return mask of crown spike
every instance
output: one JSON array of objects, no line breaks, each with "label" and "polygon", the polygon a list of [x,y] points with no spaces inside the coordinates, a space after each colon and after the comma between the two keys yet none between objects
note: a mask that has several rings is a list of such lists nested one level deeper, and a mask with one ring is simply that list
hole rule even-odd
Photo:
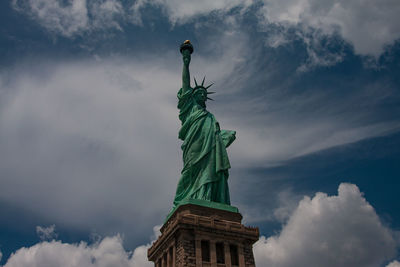
[{"label": "crown spike", "polygon": [[194,76],[194,80],[196,87],[198,86],[197,82]]},{"label": "crown spike", "polygon": [[205,87],[206,90],[211,87],[214,83],[210,84],[209,86]]},{"label": "crown spike", "polygon": [[214,99],[207,97],[208,100],[210,100],[214,101]]},{"label": "crown spike", "polygon": [[209,91],[211,92],[207,92],[207,94],[214,94],[216,92]]},{"label": "crown spike", "polygon": [[205,79],[205,75],[204,78],[203,78],[201,86],[204,86]]}]

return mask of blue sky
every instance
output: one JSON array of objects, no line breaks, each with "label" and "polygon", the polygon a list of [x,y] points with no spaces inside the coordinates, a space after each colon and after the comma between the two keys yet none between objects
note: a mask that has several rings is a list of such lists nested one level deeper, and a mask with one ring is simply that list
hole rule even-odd
[{"label": "blue sky", "polygon": [[188,1],[166,0],[7,0],[0,3],[0,262],[3,266],[151,266],[146,260],[146,250],[171,207],[182,163],[178,134],[179,125],[176,94],[180,86],[182,61],[178,49],[181,42],[190,38],[195,48],[191,64],[191,74],[199,80],[205,75],[208,82],[214,82],[215,100],[207,105],[223,128],[237,130],[237,140],[228,150],[232,167],[229,181],[232,204],[239,208],[247,225],[259,226],[262,238],[254,247],[257,266],[382,266],[399,267],[400,205],[398,200],[400,167],[400,23],[400,4],[395,0],[333,0]]}]

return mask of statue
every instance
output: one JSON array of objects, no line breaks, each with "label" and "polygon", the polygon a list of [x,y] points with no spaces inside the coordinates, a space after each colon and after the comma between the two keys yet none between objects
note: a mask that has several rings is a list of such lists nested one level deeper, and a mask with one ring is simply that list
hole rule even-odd
[{"label": "statue", "polygon": [[180,49],[183,59],[182,86],[178,93],[178,100],[179,118],[182,124],[179,133],[179,138],[184,141],[181,147],[183,151],[183,168],[181,172],[181,177],[178,183],[175,197],[173,210],[179,206],[182,201],[190,199],[215,202],[230,205],[230,201],[229,190],[227,181],[229,175],[228,171],[230,165],[226,149],[235,139],[236,131],[224,130],[220,130],[220,127],[213,114],[206,110],[206,101],[211,98],[207,96],[212,93],[207,90],[212,84],[206,87],[204,85],[204,78],[200,85],[194,78],[195,87],[191,87],[190,82],[189,64],[190,64],[193,47],[188,39],[181,45]]}]

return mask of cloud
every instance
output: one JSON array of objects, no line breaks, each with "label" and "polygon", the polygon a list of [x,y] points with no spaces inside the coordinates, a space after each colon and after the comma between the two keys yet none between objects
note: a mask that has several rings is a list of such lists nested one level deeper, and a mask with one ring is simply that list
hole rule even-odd
[{"label": "cloud", "polygon": [[[264,223],[276,223],[278,222],[283,224],[288,220],[293,212],[297,207],[299,201],[303,198],[303,194],[295,193],[291,187],[285,186],[281,191],[276,187],[272,190],[268,192],[268,198],[262,197],[256,197],[258,200],[256,205],[250,201],[244,200],[245,203],[240,203],[240,209],[244,218],[244,224],[258,225]],[[253,194],[257,191],[250,185],[249,187]],[[241,194],[243,195],[238,197],[246,198],[246,194]],[[262,186],[258,188],[266,188]],[[242,185],[242,190],[244,188]]]},{"label": "cloud", "polygon": [[104,267],[108,266],[131,267],[150,267],[154,265],[147,261],[147,250],[150,245],[142,246],[137,247],[133,252],[126,252],[123,246],[123,239],[118,235],[104,238],[100,242],[90,245],[84,242],[77,244],[64,243],[60,241],[42,242],[27,248],[21,248],[11,255],[4,267],[41,267],[48,266],[71,267]]},{"label": "cloud", "polygon": [[283,1],[273,0],[254,1],[250,0],[241,1],[217,0],[198,1],[160,0],[151,1],[147,0],[137,0],[132,4],[119,0],[73,0],[67,1],[37,0],[12,0],[12,5],[15,10],[28,15],[49,31],[70,38],[92,31],[116,29],[123,32],[125,26],[131,23],[143,26],[143,20],[147,14],[144,10],[150,8],[162,12],[167,18],[172,26],[195,22],[196,18],[218,14],[218,17],[228,20],[233,17],[240,18],[249,11],[253,12],[251,7],[256,7],[260,12],[252,13],[259,23],[257,31],[264,32],[265,43],[269,46],[274,48],[301,40],[305,47],[308,57],[304,63],[297,68],[301,73],[317,66],[332,66],[343,60],[346,54],[348,44],[352,45],[356,54],[377,58],[400,38],[400,24],[396,18],[400,8],[396,0],[384,0],[379,2],[372,0],[355,0],[349,1],[341,0],[329,1],[307,0],[287,0]]},{"label": "cloud", "polygon": [[[176,52],[166,51],[163,57],[100,58],[96,60],[52,61],[27,62],[0,72],[0,91],[4,92],[0,107],[0,193],[2,200],[35,213],[44,220],[36,225],[53,223],[86,231],[94,229],[102,234],[112,235],[116,227],[129,241],[146,235],[147,224],[143,223],[131,230],[131,223],[138,217],[155,224],[162,219],[170,207],[181,167],[180,141],[176,138],[179,125],[176,97],[180,79],[180,61]],[[301,95],[279,95],[281,88],[269,89],[255,95],[247,83],[257,76],[264,76],[245,60],[250,52],[247,46],[248,35],[233,31],[223,35],[209,37],[203,41],[211,43],[210,49],[221,47],[224,42],[232,44],[211,58],[199,53],[193,59],[192,75],[200,78],[204,72],[208,81],[215,81],[216,101],[209,104],[209,110],[214,113],[223,128],[238,130],[238,140],[228,149],[232,165],[236,169],[279,164],[288,159],[323,149],[380,135],[398,129],[399,123],[395,121],[370,122],[368,113],[356,112],[353,102],[368,103],[368,99],[383,95],[381,86],[365,98],[339,95],[341,102],[329,95],[329,99],[320,96],[324,91],[320,90]],[[283,219],[290,210],[280,210],[275,214]],[[144,202],[152,209],[142,208]],[[268,81],[262,86],[269,87]]]},{"label": "cloud", "polygon": [[[83,241],[79,243],[64,243],[61,241],[51,240],[53,241],[43,241],[30,247],[24,247],[19,249],[11,255],[3,267],[41,267],[48,266],[71,267],[104,267],[108,266],[129,267],[150,267],[154,265],[147,260],[147,250],[160,234],[161,225],[153,226],[153,233],[150,244],[138,246],[132,251],[125,251],[123,244],[123,238],[119,235],[103,238],[90,245]],[[54,230],[55,226],[53,225],[46,230]]]},{"label": "cloud", "polygon": [[218,12],[222,16],[230,17],[227,14],[234,9],[238,11],[234,17],[240,17],[253,6],[261,7],[259,12],[255,15],[258,19],[260,27],[258,31],[266,32],[266,44],[274,48],[301,40],[305,47],[308,57],[304,63],[297,68],[301,73],[317,66],[332,66],[342,61],[345,57],[348,44],[352,45],[356,54],[378,58],[387,48],[395,43],[400,37],[400,22],[396,19],[400,9],[396,0],[386,0],[379,2],[372,0],[365,1],[359,0],[346,1],[342,0],[329,1],[307,0],[288,0],[284,1],[276,0],[265,0],[260,2],[252,1],[202,1],[200,5],[199,1],[188,1],[162,0],[154,1],[142,0],[136,2],[132,7],[135,19],[141,18],[141,8],[148,6],[155,6],[162,9],[167,16],[172,25],[186,23],[200,16],[210,16],[214,12]]},{"label": "cloud", "polygon": [[[240,12],[236,15],[242,14],[250,7],[256,5],[261,6],[258,18],[261,25],[268,28],[267,43],[273,48],[298,39],[304,40],[309,56],[308,61],[300,70],[317,65],[330,66],[342,61],[344,54],[344,45],[340,40],[339,36],[352,45],[356,54],[378,56],[390,45],[400,38],[400,22],[396,18],[400,10],[400,6],[396,0],[386,0],[379,2],[372,0],[365,1],[361,0],[346,1],[342,0],[329,1],[307,0],[287,0],[283,1],[277,0],[265,0],[261,2],[249,1],[228,1],[224,0],[214,1],[190,1],[162,0],[153,1],[141,0],[136,2],[132,7],[135,19],[141,17],[140,10],[145,6],[155,6],[163,9],[172,24],[178,23],[185,23],[198,16],[209,15],[213,12],[219,12],[224,15],[235,8]],[[295,29],[295,35],[291,34]]]},{"label": "cloud", "polygon": [[[67,37],[72,37],[81,33],[98,29],[114,29],[123,30],[120,25],[121,21],[142,24],[142,11],[145,7],[149,7],[161,9],[172,25],[186,23],[199,16],[207,16],[215,12],[226,15],[235,8],[238,12],[235,16],[240,16],[250,7],[256,5],[261,6],[258,16],[260,24],[268,28],[267,44],[276,47],[300,38],[304,41],[309,54],[309,62],[304,66],[321,65],[326,66],[333,65],[341,61],[344,55],[343,46],[337,37],[340,36],[353,46],[356,54],[378,57],[388,47],[400,38],[400,22],[396,19],[400,9],[396,0],[384,0],[379,2],[372,0],[355,0],[349,1],[341,0],[329,1],[307,0],[298,1],[294,0],[265,0],[260,3],[252,0],[241,1],[217,0],[209,0],[200,2],[193,0],[183,2],[178,0],[158,0],[154,1],[144,0],[136,1],[129,7],[119,0],[71,0],[66,2],[47,0],[12,0],[12,6],[17,10],[30,16],[49,31],[57,33]],[[335,45],[335,49],[329,49],[330,45]],[[290,34],[295,28],[295,34]]]},{"label": "cloud", "polygon": [[[243,168],[258,167],[256,166],[270,167],[283,164],[288,160],[326,149],[355,142],[369,138],[387,135],[398,131],[400,124],[396,121],[376,122],[366,121],[360,117],[356,118],[350,114],[346,116],[346,112],[341,113],[337,118],[333,118],[328,115],[314,113],[313,115],[307,112],[301,111],[296,115],[296,108],[292,106],[293,109],[288,108],[290,101],[283,101],[281,106],[282,110],[276,114],[270,114],[263,117],[258,117],[258,114],[244,111],[239,106],[231,117],[226,115],[220,120],[225,122],[226,128],[237,130],[240,141],[235,143],[235,145],[229,148],[232,158],[233,166]],[[246,115],[252,116],[251,121],[245,121]],[[358,122],[352,125],[347,123],[355,119]],[[265,102],[273,102],[273,98]],[[252,108],[257,109],[256,104]],[[340,104],[336,107],[340,109]],[[333,108],[334,113],[337,108]],[[285,103],[288,104],[285,109]],[[330,110],[327,106],[326,110]],[[296,119],[299,114],[298,121]]]},{"label": "cloud", "polygon": [[119,23],[119,21],[124,19],[125,13],[124,8],[122,4],[119,0],[106,0],[101,2],[96,1],[89,3],[89,10],[91,14],[92,18],[91,23],[91,27],[94,29],[106,29],[113,28],[121,31],[123,30]]},{"label": "cloud", "polygon": [[278,207],[274,209],[273,214],[275,219],[281,222],[283,222],[287,221],[290,217],[290,216],[296,208],[298,202],[299,196],[294,194],[291,188],[282,191],[278,193],[277,197],[278,203]]},{"label": "cloud", "polygon": [[158,0],[154,1],[144,0],[140,0],[133,3],[132,9],[135,15],[134,17],[140,17],[140,10],[145,7],[150,5],[157,6],[162,8],[172,24],[178,23],[178,24],[187,22],[189,20],[202,15],[208,15],[212,12],[220,12],[225,13],[236,7],[246,8],[250,6],[255,1],[249,0],[206,0],[201,2],[194,0],[185,1],[173,0]]},{"label": "cloud", "polygon": [[[144,62],[119,62],[103,61],[101,65],[95,61],[84,61],[69,63],[40,64],[40,68],[30,68],[28,63],[9,74],[7,83],[1,83],[7,99],[3,98],[0,119],[1,199],[37,214],[45,222],[49,221],[71,228],[88,230],[95,229],[102,234],[115,232],[115,228],[125,233],[129,241],[135,236],[147,235],[144,229],[149,228],[145,223],[136,225],[135,230],[131,230],[131,223],[137,218],[152,222],[162,220],[170,207],[179,173],[180,159],[177,131],[179,124],[176,107],[176,83],[179,79],[178,73],[170,72],[167,67]],[[158,72],[158,78],[154,79],[154,72]],[[143,203],[152,208],[143,208]]]},{"label": "cloud", "polygon": [[400,267],[400,262],[399,262],[396,260],[392,262],[385,267]]},{"label": "cloud", "polygon": [[[396,243],[391,230],[382,224],[374,209],[364,198],[356,185],[342,183],[339,187],[337,196],[328,196],[323,193],[317,193],[312,199],[305,197],[291,215],[280,234],[267,238],[262,236],[253,248],[257,266],[277,266],[281,267],[290,266],[323,266],[360,267],[377,266],[392,258],[396,252]],[[54,240],[50,242],[44,241],[27,248],[21,248],[11,255],[3,267],[48,266],[73,267],[101,267],[105,266],[138,267],[153,266],[147,259],[147,250],[151,244],[138,246],[132,252],[124,250],[123,241],[120,235],[104,238],[93,244],[83,242],[72,244]],[[154,226],[152,238],[153,242],[159,235],[159,226]],[[387,267],[399,267],[399,261],[392,261]]]},{"label": "cloud", "polygon": [[88,31],[99,29],[109,29],[113,28],[122,30],[118,22],[124,15],[124,10],[120,0],[95,0],[91,1],[81,0],[71,0],[64,3],[58,0],[12,0],[12,6],[15,10],[28,15],[49,31],[70,38]]},{"label": "cloud", "polygon": [[[175,54],[167,52],[164,57],[128,58],[103,58],[69,61],[29,61],[0,73],[0,90],[2,94],[0,109],[0,189],[1,201],[34,214],[40,219],[35,225],[54,223],[65,229],[72,229],[85,232],[94,230],[102,235],[113,235],[116,229],[124,235],[130,246],[147,236],[148,226],[163,220],[171,207],[181,167],[180,142],[177,137],[179,126],[176,94],[179,88],[180,66]],[[236,58],[240,57],[237,46],[233,46],[207,67],[212,76],[225,77],[234,67]],[[206,64],[206,60],[198,60],[199,65]],[[142,223],[136,223],[137,218],[142,218]],[[131,226],[134,221],[136,225],[134,230]]]},{"label": "cloud", "polygon": [[390,229],[383,225],[372,206],[366,201],[356,185],[343,183],[339,187],[337,196],[328,196],[324,193],[318,193],[311,199],[307,196],[300,202],[279,234],[268,238],[263,237],[254,245],[254,250],[257,266],[277,266],[281,267],[290,266],[343,266],[359,267],[378,266],[396,255],[396,242]]},{"label": "cloud", "polygon": [[264,5],[262,9],[262,15],[266,24],[273,23],[283,26],[283,28],[294,27],[299,27],[305,32],[309,32],[309,28],[316,29],[321,35],[331,35],[337,33],[353,46],[356,54],[365,55],[371,55],[377,57],[384,51],[387,45],[390,45],[400,38],[400,22],[397,18],[397,15],[400,11],[400,6],[396,0],[387,0],[379,1],[369,0],[365,1],[361,0],[354,0],[350,1],[340,0],[330,1],[308,0],[287,0],[283,1],[277,0],[264,0]]},{"label": "cloud", "polygon": [[226,12],[236,7],[247,8],[254,2],[251,0],[242,1],[238,0],[231,1],[227,0],[208,0],[200,3],[197,1],[158,0],[154,1],[142,0],[135,1],[131,6],[119,0],[70,0],[66,2],[49,0],[12,0],[12,6],[15,10],[28,15],[49,31],[55,33],[71,38],[86,32],[96,30],[117,29],[123,31],[120,22],[130,22],[137,25],[142,25],[142,11],[145,7],[160,8],[167,17],[172,25],[177,23],[182,24],[198,16],[207,15],[214,11],[221,12]]},{"label": "cloud", "polygon": [[58,235],[55,231],[55,226],[54,224],[47,227],[43,227],[39,226],[36,227],[36,232],[40,239],[41,240],[43,241],[48,240],[52,240],[56,239]]}]

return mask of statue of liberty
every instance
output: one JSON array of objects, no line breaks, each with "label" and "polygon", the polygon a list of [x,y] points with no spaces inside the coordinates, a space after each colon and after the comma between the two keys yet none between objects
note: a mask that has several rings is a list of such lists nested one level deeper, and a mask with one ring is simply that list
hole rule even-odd
[{"label": "statue of liberty", "polygon": [[212,84],[208,86],[204,85],[204,78],[200,85],[194,78],[195,86],[191,88],[190,81],[189,64],[190,64],[193,47],[188,39],[181,45],[180,49],[183,59],[182,86],[178,93],[178,100],[179,118],[181,121],[181,127],[179,133],[179,138],[184,141],[181,147],[183,151],[183,168],[181,172],[181,177],[178,183],[174,203],[173,209],[177,208],[183,201],[191,199],[215,202],[230,205],[230,201],[229,190],[227,181],[229,176],[228,171],[230,165],[226,149],[235,139],[235,131],[221,130],[219,124],[212,113],[206,109],[206,101],[211,98],[207,96],[212,93],[207,90]]}]

